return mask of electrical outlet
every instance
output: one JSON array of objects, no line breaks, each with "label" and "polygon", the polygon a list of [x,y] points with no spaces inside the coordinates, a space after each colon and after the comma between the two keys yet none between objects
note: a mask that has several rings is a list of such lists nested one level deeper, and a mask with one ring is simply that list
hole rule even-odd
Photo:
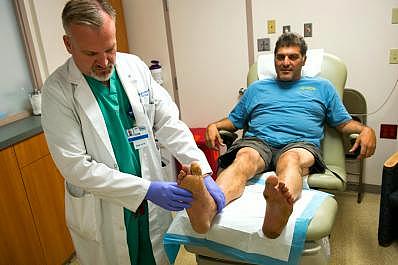
[{"label": "electrical outlet", "polygon": [[282,33],[287,33],[291,31],[290,25],[285,25],[284,27],[283,25]]},{"label": "electrical outlet", "polygon": [[398,8],[393,8],[392,11],[392,24],[398,24]]},{"label": "electrical outlet", "polygon": [[258,49],[259,52],[264,51],[270,51],[270,38],[260,38],[262,39],[257,39],[257,43]]},{"label": "electrical outlet", "polygon": [[268,34],[271,34],[276,32],[276,24],[275,20],[268,20],[267,22]]},{"label": "electrical outlet", "polygon": [[312,37],[312,23],[305,23],[304,26],[304,37]]},{"label": "electrical outlet", "polygon": [[389,63],[392,64],[398,64],[398,48],[391,48],[390,50],[389,59]]}]

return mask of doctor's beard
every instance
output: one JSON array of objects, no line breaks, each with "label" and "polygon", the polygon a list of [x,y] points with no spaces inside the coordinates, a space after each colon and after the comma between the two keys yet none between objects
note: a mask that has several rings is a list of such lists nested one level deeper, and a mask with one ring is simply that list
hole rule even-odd
[{"label": "doctor's beard", "polygon": [[99,67],[97,66],[93,66],[91,69],[91,71],[90,76],[99,81],[102,82],[108,81],[112,75],[114,70],[114,64],[110,63],[104,68]]}]

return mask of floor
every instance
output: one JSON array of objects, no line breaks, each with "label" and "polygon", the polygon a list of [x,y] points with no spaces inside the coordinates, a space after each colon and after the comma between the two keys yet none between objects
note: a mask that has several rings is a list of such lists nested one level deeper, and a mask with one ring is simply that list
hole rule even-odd
[{"label": "floor", "polygon": [[363,200],[359,205],[356,201],[356,193],[352,192],[343,192],[336,194],[336,198],[339,208],[337,216],[331,236],[331,256],[330,265],[391,265],[398,264],[398,243],[396,242],[389,247],[383,247],[379,246],[377,236],[379,212],[379,206],[380,194],[365,193]]},{"label": "floor", "polygon": [[[330,265],[394,265],[398,264],[398,243],[396,242],[388,248],[378,246],[377,236],[379,207],[380,194],[367,193],[364,195],[363,200],[359,205],[356,201],[356,193],[352,192],[342,192],[334,194],[339,206],[335,224],[330,238],[331,250]],[[196,265],[195,256],[191,253],[187,252],[184,248],[181,248],[176,260],[175,265]],[[73,261],[70,265],[79,265],[78,261]]]}]

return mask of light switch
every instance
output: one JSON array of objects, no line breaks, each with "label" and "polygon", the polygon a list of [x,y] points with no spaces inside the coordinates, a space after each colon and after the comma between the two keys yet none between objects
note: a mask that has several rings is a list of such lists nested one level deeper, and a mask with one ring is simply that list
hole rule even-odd
[{"label": "light switch", "polygon": [[394,48],[390,49],[389,63],[392,64],[398,64],[398,48]]},{"label": "light switch", "polygon": [[267,23],[268,34],[271,34],[276,32],[276,24],[275,20],[268,20]]},{"label": "light switch", "polygon": [[392,8],[392,24],[398,24],[398,8]]}]

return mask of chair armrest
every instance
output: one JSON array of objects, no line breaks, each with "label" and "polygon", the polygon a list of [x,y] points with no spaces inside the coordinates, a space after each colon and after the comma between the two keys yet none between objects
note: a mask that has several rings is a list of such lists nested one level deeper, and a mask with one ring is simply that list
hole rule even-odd
[{"label": "chair armrest", "polygon": [[398,162],[398,152],[396,152],[385,161],[384,166],[387,167],[391,168],[396,166]]},{"label": "chair armrest", "polygon": [[[355,159],[359,156],[361,149],[359,146],[354,152],[350,153],[346,153],[345,156],[347,158],[351,159]],[[350,144],[349,149],[351,149],[355,143],[357,138],[358,138],[359,134],[355,133],[348,135],[349,143]]]},{"label": "chair armrest", "polygon": [[355,133],[349,135],[350,140],[354,140],[354,141],[358,138],[359,134]]},{"label": "chair armrest", "polygon": [[227,131],[225,130],[220,130],[219,133],[222,139],[224,144],[229,148],[236,139],[239,136],[236,133]]}]

